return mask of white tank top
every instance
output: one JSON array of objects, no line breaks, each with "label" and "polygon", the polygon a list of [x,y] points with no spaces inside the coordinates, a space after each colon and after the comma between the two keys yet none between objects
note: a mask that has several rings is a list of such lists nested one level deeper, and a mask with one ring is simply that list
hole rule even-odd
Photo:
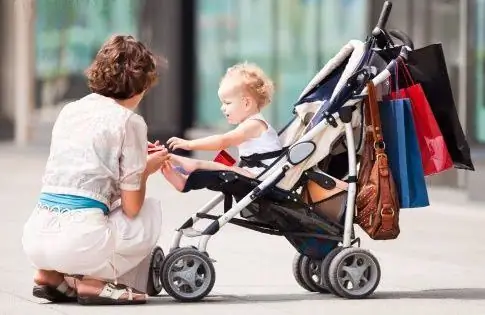
[{"label": "white tank top", "polygon": [[[262,133],[259,137],[252,138],[242,143],[238,146],[239,156],[244,156],[245,157],[250,156],[253,154],[258,154],[281,150],[282,146],[279,138],[277,133],[273,127],[268,123],[261,113],[259,113],[249,117],[248,119],[259,120],[265,123],[268,129]],[[265,168],[252,167],[252,168],[246,167],[244,168],[256,175],[259,175]],[[264,160],[260,161],[266,165],[270,165],[276,158]]]}]

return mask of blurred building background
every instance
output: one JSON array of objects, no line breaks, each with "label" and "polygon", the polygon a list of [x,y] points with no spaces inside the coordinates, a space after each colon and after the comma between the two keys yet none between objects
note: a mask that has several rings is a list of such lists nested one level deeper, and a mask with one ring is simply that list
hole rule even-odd
[{"label": "blurred building background", "polygon": [[[209,134],[227,128],[224,118],[220,115],[217,89],[220,78],[229,65],[246,60],[258,63],[271,75],[277,86],[275,101],[265,112],[274,126],[281,127],[290,119],[292,103],[315,73],[350,39],[364,39],[375,24],[384,0],[1,0],[0,5],[0,34],[2,38],[0,61],[2,72],[0,79],[0,140],[14,141],[19,145],[37,145],[48,146],[51,127],[63,104],[88,93],[82,74],[101,44],[113,33],[130,33],[141,39],[157,52],[169,58],[169,68],[156,88],[148,94],[140,109],[149,126],[149,138],[163,140],[172,135],[192,136]],[[409,34],[417,47],[436,42],[443,43],[450,77],[461,121],[471,145],[477,172],[452,171],[432,178],[430,184],[451,186],[466,190],[472,199],[485,199],[481,189],[485,182],[480,176],[485,165],[485,0],[395,0],[388,27],[399,29]]]}]

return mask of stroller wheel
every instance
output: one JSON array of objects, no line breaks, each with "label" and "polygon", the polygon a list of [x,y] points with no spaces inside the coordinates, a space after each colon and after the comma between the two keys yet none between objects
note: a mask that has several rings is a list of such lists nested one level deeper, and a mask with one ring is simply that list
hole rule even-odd
[{"label": "stroller wheel", "polygon": [[307,256],[303,256],[300,263],[301,267],[301,272],[303,280],[312,290],[314,292],[325,293],[329,293],[329,291],[326,287],[321,284],[321,268],[322,260],[315,260]]},{"label": "stroller wheel", "polygon": [[315,290],[313,289],[304,281],[301,268],[301,260],[302,260],[304,256],[297,252],[293,260],[292,269],[294,277],[297,282],[301,287],[310,292],[315,292]]},{"label": "stroller wheel", "polygon": [[357,299],[364,298],[373,293],[379,284],[381,273],[379,264],[376,258],[368,251],[358,248],[349,247],[341,250],[330,263],[329,274],[330,281],[333,288],[339,296],[351,299]]},{"label": "stroller wheel", "polygon": [[152,250],[150,264],[150,272],[147,285],[147,294],[150,296],[156,296],[163,290],[161,279],[162,264],[164,260],[165,256],[163,251],[161,247],[157,246]]},{"label": "stroller wheel", "polygon": [[202,253],[195,249],[191,248],[182,248],[169,254],[165,260],[162,270],[162,284],[167,293],[176,299],[185,302],[191,302],[203,299],[213,288],[215,281],[215,272],[213,264],[211,260],[206,254]]},{"label": "stroller wheel", "polygon": [[338,294],[334,289],[330,281],[329,275],[329,271],[330,265],[333,259],[338,253],[342,251],[343,247],[336,247],[326,255],[322,262],[321,267],[321,282],[322,286],[328,289],[328,291],[329,291],[335,295],[339,295]]}]

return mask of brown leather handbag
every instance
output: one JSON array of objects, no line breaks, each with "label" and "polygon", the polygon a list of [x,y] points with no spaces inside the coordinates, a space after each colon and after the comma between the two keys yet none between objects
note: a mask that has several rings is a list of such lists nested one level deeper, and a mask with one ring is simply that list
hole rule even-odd
[{"label": "brown leather handbag", "polygon": [[355,221],[373,240],[387,240],[397,238],[400,232],[399,223],[399,212],[400,208],[394,181],[391,172],[389,168],[387,156],[385,152],[385,145],[381,130],[381,125],[379,112],[376,95],[376,90],[374,85],[371,80],[367,85],[368,91],[368,96],[365,100],[364,106],[365,120],[365,140],[363,152],[361,157],[358,181],[358,191],[356,199],[356,208]]}]

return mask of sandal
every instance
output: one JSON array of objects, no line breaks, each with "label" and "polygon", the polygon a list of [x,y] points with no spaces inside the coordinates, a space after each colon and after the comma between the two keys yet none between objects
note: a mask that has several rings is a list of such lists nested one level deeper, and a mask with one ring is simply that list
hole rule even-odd
[{"label": "sandal", "polygon": [[69,287],[66,281],[63,282],[55,288],[49,285],[38,285],[34,286],[33,291],[33,296],[40,298],[45,299],[51,302],[58,303],[62,303],[73,302],[77,301],[77,298],[75,290]]},{"label": "sandal", "polygon": [[[103,288],[102,292],[97,296],[78,296],[77,300],[79,304],[84,305],[124,305],[145,304],[147,300],[143,299],[135,300],[133,294],[144,294],[129,287],[120,284],[116,285],[112,283],[107,283]],[[120,299],[124,294],[128,294],[128,299],[124,298]]]}]

